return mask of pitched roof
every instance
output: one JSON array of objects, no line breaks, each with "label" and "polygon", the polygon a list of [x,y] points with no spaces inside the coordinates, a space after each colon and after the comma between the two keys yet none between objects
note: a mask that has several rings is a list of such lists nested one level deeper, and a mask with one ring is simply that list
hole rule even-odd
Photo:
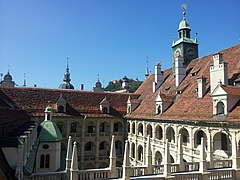
[{"label": "pitched roof", "polygon": [[240,87],[238,86],[231,86],[221,85],[221,86],[225,92],[227,92],[228,95],[240,96]]},{"label": "pitched roof", "polygon": [[[66,114],[61,113],[57,113],[54,111],[53,115],[58,116],[79,116],[83,115],[96,116],[96,117],[101,116],[121,116],[125,114],[127,109],[126,105],[128,97],[131,96],[136,98],[139,95],[135,94],[123,93],[125,94],[116,93],[100,92],[100,93],[84,91],[74,90],[49,89],[40,88],[17,87],[13,88],[0,88],[0,91],[10,98],[20,107],[24,110],[35,115],[43,115],[45,107],[47,106],[50,100],[50,106],[54,108],[57,101],[61,95],[66,100],[67,106]],[[110,115],[102,115],[100,109],[100,103],[105,97],[110,104]]]},{"label": "pitched roof", "polygon": [[[186,76],[179,86],[176,89],[175,82],[175,77],[171,73],[171,69],[164,70],[164,76],[165,78],[163,83],[153,94],[152,89],[152,83],[154,79],[154,75],[152,74],[146,79],[136,92],[140,94],[139,98],[143,100],[135,111],[128,115],[128,118],[148,118],[152,119],[173,120],[212,120],[212,100],[210,94],[210,67],[213,63],[212,56],[213,54],[196,59],[190,62],[186,69]],[[240,45],[237,45],[220,51],[223,55],[224,62],[228,63],[228,74],[229,80],[235,74],[240,72]],[[174,104],[161,115],[163,116],[155,116],[155,100],[158,94],[162,94],[166,95],[170,94],[176,94]],[[197,86],[197,79],[202,76],[206,78],[206,87],[207,91],[202,99],[198,99],[196,91]],[[227,120],[235,120],[240,118],[240,105],[235,107],[233,111],[228,114]],[[239,93],[239,88],[230,86],[225,87],[229,93],[234,94]]]}]

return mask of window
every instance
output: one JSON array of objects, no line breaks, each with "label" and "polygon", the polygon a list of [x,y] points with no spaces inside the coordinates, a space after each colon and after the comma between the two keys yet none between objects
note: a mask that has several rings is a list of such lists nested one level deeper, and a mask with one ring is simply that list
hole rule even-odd
[{"label": "window", "polygon": [[133,121],[132,126],[132,133],[135,134],[135,123]]},{"label": "window", "polygon": [[101,123],[99,129],[100,132],[104,132],[105,130],[105,124],[103,123]]},{"label": "window", "polygon": [[203,131],[202,130],[198,132],[197,135],[197,144],[200,145],[201,143],[201,139],[203,136]]},{"label": "window", "polygon": [[45,168],[49,168],[50,166],[50,155],[48,153],[46,156],[45,164]]},{"label": "window", "polygon": [[114,132],[121,132],[122,130],[122,124],[119,122],[118,122],[114,124]]},{"label": "window", "polygon": [[157,115],[161,114],[161,105],[157,105]]},{"label": "window", "polygon": [[40,168],[49,168],[50,166],[50,156],[48,153],[46,156],[42,154],[40,157]]},{"label": "window", "polygon": [[223,115],[224,113],[224,103],[220,101],[220,102],[217,103],[217,115]]},{"label": "window", "polygon": [[47,120],[50,120],[50,114],[47,114]]},{"label": "window", "polygon": [[103,107],[103,114],[108,114],[108,108],[107,107]]},{"label": "window", "polygon": [[75,133],[76,132],[77,124],[75,122],[71,124],[71,133]]},{"label": "window", "polygon": [[44,157],[43,153],[40,157],[40,168],[44,168],[45,155]]},{"label": "window", "polygon": [[88,126],[87,129],[87,133],[94,133],[94,127],[92,126]]},{"label": "window", "polygon": [[132,158],[135,158],[135,145],[136,144],[132,143],[132,151],[131,149],[132,153]]},{"label": "window", "polygon": [[92,149],[92,144],[93,143],[89,142],[85,144],[85,151],[91,151]]},{"label": "window", "polygon": [[61,104],[58,108],[58,112],[61,113],[65,112],[64,111],[64,106],[62,105]]},{"label": "window", "polygon": [[103,142],[101,142],[99,146],[99,150],[105,150],[105,143]]}]

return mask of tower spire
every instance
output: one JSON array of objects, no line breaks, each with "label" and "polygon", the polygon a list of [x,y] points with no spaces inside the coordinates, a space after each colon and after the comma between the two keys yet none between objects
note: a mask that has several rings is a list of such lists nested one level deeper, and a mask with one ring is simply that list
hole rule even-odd
[{"label": "tower spire", "polygon": [[24,81],[23,86],[26,87],[26,73],[24,73]]},{"label": "tower spire", "polygon": [[64,83],[59,86],[60,89],[74,89],[74,86],[70,83],[71,79],[70,78],[69,65],[69,63],[68,59],[69,61],[68,57],[66,58],[67,62],[66,67],[66,72],[64,74],[64,80],[63,78]]},{"label": "tower spire", "polygon": [[148,56],[145,58],[147,59],[146,64],[146,66],[145,79],[149,76],[148,60]]}]

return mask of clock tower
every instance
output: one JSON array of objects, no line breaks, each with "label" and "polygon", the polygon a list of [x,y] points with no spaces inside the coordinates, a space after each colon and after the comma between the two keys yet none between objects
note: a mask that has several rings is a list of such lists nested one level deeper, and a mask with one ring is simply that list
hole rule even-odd
[{"label": "clock tower", "polygon": [[185,67],[194,59],[198,58],[198,48],[197,33],[195,39],[191,39],[191,33],[190,35],[191,29],[187,20],[186,19],[186,13],[184,10],[183,14],[183,18],[179,25],[178,32],[178,39],[177,41],[173,41],[172,49],[173,55],[173,59],[172,70],[174,74],[175,72],[175,57],[179,57],[178,56],[182,57],[184,61],[183,66]]}]

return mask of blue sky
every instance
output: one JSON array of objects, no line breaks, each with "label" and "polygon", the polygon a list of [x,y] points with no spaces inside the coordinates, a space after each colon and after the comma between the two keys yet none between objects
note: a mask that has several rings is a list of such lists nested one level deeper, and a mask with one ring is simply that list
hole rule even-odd
[{"label": "blue sky", "polygon": [[148,55],[149,67],[153,72],[154,64],[161,61],[163,65],[162,68],[165,69],[171,67],[171,46],[173,37],[177,38],[177,33],[178,25],[182,18],[182,13],[181,4],[187,3],[187,19],[192,30],[191,34],[193,38],[196,31],[198,33],[199,47],[199,51],[200,57],[204,56],[240,43],[240,13],[239,9],[240,5],[240,0],[203,0],[199,1],[193,0],[100,0],[0,0],[0,72],[6,74],[10,64],[10,71],[15,81],[19,86],[23,86],[24,73],[27,73],[27,86],[32,86],[36,83],[38,87],[51,88],[57,88],[62,82],[66,64],[66,59],[68,56],[72,83],[77,90],[83,82],[86,90],[91,90],[97,80],[97,75],[100,74],[100,79],[105,87],[110,80],[119,79],[126,75],[132,78],[144,79],[146,63],[146,58]]}]

